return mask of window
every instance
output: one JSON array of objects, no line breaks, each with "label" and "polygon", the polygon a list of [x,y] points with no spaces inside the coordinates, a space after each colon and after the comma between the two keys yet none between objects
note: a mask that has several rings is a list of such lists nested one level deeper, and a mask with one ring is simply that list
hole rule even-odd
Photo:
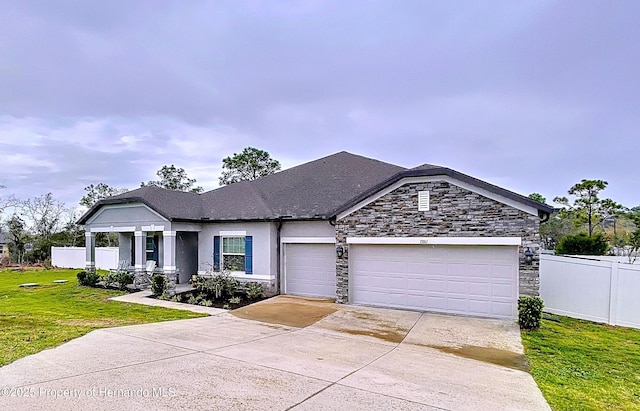
[{"label": "window", "polygon": [[146,253],[146,261],[152,260],[158,263],[158,246],[159,236],[155,235],[156,236],[146,236],[146,245],[145,249]]},{"label": "window", "polygon": [[214,236],[214,270],[219,271],[224,270],[240,272],[244,272],[247,274],[252,274],[252,236]]},{"label": "window", "polygon": [[0,245],[0,254],[3,254],[4,252],[4,245]]}]

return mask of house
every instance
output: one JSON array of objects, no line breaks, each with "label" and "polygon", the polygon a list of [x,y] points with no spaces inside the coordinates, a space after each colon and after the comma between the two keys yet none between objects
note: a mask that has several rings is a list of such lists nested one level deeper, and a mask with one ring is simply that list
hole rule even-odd
[{"label": "house", "polygon": [[539,295],[539,224],[550,216],[552,207],[445,167],[425,165],[410,169],[345,152],[341,152],[252,181],[244,181],[199,194],[144,187],[97,202],[79,221],[86,228],[87,268],[94,269],[95,234],[99,232],[118,232],[121,259],[127,255],[141,279],[147,260],[154,260],[160,270],[179,283],[185,283],[197,271],[226,269],[240,279],[266,282],[283,294],[336,298],[338,302],[503,318],[515,318],[518,295]]},{"label": "house", "polygon": [[0,261],[4,258],[8,258],[9,254],[8,245],[8,241],[5,236],[1,231],[0,234]]}]

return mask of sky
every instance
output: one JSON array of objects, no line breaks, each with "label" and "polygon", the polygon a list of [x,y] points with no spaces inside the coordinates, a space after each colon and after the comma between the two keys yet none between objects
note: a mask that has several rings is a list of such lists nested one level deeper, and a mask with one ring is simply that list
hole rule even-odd
[{"label": "sky", "polygon": [[50,193],[70,206],[76,206],[88,185],[103,182],[117,188],[137,189],[141,182],[156,179],[155,172],[164,165],[175,164],[207,190],[217,188],[223,158],[250,146],[266,150],[286,168],[344,150],[406,167],[429,163],[448,167],[525,195],[538,191],[550,201],[584,178],[606,180],[610,186],[601,194],[629,207],[640,205],[640,186],[636,162],[640,157],[640,1],[611,1],[485,1],[396,1],[222,1],[111,0],[107,2],[7,0],[0,14],[0,185],[0,199],[10,195],[25,199]]}]

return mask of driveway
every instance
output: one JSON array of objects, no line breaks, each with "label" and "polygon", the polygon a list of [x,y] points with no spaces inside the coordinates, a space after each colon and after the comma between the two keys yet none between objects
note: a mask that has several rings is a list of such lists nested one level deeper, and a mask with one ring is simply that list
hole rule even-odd
[{"label": "driveway", "polygon": [[416,409],[480,410],[487,409],[550,410],[531,376],[527,373],[517,326],[511,322],[395,310],[336,305],[327,302],[289,297],[279,297],[231,313],[219,311],[211,317],[99,330],[60,346],[19,360],[0,369],[0,408],[16,410],[49,409],[161,410],[165,409],[206,410],[314,410],[339,409],[360,410],[383,409],[411,410]]}]

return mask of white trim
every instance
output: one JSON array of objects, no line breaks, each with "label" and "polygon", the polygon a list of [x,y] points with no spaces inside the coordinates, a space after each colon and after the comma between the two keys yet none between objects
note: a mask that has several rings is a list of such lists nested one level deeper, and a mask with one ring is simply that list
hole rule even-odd
[{"label": "white trim", "polygon": [[246,236],[246,231],[219,231],[219,236],[223,236],[227,237],[234,236]]},{"label": "white trim", "polygon": [[450,177],[446,176],[405,177],[385,188],[377,193],[365,199],[341,213],[337,215],[337,220],[340,220],[359,209],[364,207],[406,184],[435,182],[442,181],[449,183],[491,199],[525,212],[532,215],[538,216],[538,209],[521,203],[492,192],[470,184]]},{"label": "white trim", "polygon": [[[230,275],[235,278],[250,280],[257,280],[261,281],[268,280],[270,281],[276,278],[275,277],[268,275],[251,274],[247,274],[243,272],[231,272]],[[208,271],[198,270],[196,275],[205,276],[209,275]],[[217,275],[220,273],[216,272],[212,275]]]},{"label": "white trim", "polygon": [[164,231],[164,225],[159,225],[157,226],[154,224],[147,226],[141,226],[141,230],[144,231],[149,232]]},{"label": "white trim", "polygon": [[95,267],[95,262],[86,261],[86,267]]},{"label": "white trim", "polygon": [[521,237],[347,237],[347,244],[377,244],[400,245],[500,245],[519,246],[522,242]]},{"label": "white trim", "polygon": [[134,231],[134,237],[146,237],[146,233],[145,233],[142,231]]},{"label": "white trim", "polygon": [[286,244],[335,244],[336,242],[335,237],[281,237],[281,243]]},{"label": "white trim", "polygon": [[139,203],[127,204],[111,204],[103,205],[84,225],[89,225],[101,214],[107,210],[112,209],[132,208],[137,207],[143,207],[157,216],[163,221],[170,221],[146,205],[138,202]]},{"label": "white trim", "polygon": [[95,235],[95,233],[89,231],[85,231],[85,235],[86,239],[88,237],[94,237]]},{"label": "white trim", "polygon": [[177,269],[177,267],[175,266],[163,266],[162,269],[166,271],[176,271]]},{"label": "white trim", "polygon": [[137,264],[136,263],[134,267],[136,271],[137,270],[145,270],[146,268],[146,264],[141,264],[143,265]]},{"label": "white trim", "polygon": [[175,237],[176,235],[176,231],[163,231],[162,233],[164,237]]},{"label": "white trim", "polygon": [[110,232],[108,233],[117,232],[134,232],[136,228],[135,226],[111,226],[109,227],[91,227],[90,229],[91,233],[104,232]]}]

